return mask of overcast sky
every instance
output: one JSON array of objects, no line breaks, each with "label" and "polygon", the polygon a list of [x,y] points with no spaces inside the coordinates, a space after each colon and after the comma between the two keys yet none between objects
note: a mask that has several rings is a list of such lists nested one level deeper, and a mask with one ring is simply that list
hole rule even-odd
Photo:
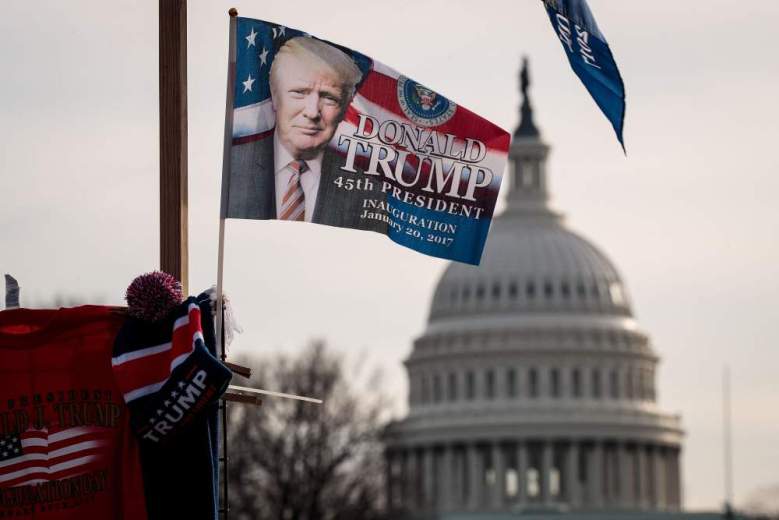
[{"label": "overcast sky", "polygon": [[[362,51],[512,131],[518,121],[518,67],[522,53],[530,55],[536,120],[552,150],[549,167],[554,206],[567,214],[569,224],[599,245],[615,261],[629,285],[636,314],[662,359],[659,377],[660,401],[665,410],[682,412],[686,433],[684,466],[686,506],[697,509],[718,507],[723,493],[720,382],[724,364],[732,366],[737,503],[758,487],[779,482],[779,206],[775,200],[779,191],[779,62],[775,53],[779,3],[772,1],[590,1],[594,14],[611,45],[625,81],[628,98],[625,158],[611,129],[569,67],[540,2],[528,0],[458,0],[283,2],[192,0],[189,4],[189,131],[190,287],[195,291],[215,283],[229,7],[234,5],[242,15],[282,23]],[[11,272],[21,282],[23,303],[34,305],[61,293],[104,303],[121,303],[124,289],[134,276],[158,267],[158,30],[156,1],[1,1],[0,14],[0,272]],[[401,363],[424,327],[433,288],[447,263],[400,248],[381,235],[309,225],[228,221],[225,282],[245,331],[233,346],[235,352],[293,351],[316,336],[353,355],[363,351],[384,368],[401,412],[406,389]]]}]

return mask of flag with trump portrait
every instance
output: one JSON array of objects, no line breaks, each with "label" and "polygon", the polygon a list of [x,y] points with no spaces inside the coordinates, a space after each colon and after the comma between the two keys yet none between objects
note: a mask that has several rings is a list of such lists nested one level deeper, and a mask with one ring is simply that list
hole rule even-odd
[{"label": "flag with trump portrait", "polygon": [[491,223],[507,157],[511,136],[504,130],[426,86],[361,53],[282,25],[238,16],[231,20],[231,64],[229,73],[221,218],[273,219],[315,223],[382,233],[397,243],[429,255],[478,265]]}]

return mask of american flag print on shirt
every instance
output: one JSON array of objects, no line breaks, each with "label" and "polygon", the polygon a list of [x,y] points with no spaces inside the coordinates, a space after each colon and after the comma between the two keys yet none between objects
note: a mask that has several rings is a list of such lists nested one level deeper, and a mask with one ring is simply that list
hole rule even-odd
[{"label": "american flag print on shirt", "polygon": [[57,431],[45,429],[28,429],[23,432],[0,437],[0,487],[10,487],[34,484],[76,476],[98,468],[100,461],[108,456],[110,431],[108,429],[89,427],[76,427]]},{"label": "american flag print on shirt", "polygon": [[115,381],[110,362],[114,339],[125,320],[124,314],[115,308],[100,306],[82,306],[73,308],[47,309],[16,309],[12,313],[0,312],[0,518],[61,520],[121,518],[125,520],[147,520],[146,505],[138,445],[130,429],[128,410]]}]

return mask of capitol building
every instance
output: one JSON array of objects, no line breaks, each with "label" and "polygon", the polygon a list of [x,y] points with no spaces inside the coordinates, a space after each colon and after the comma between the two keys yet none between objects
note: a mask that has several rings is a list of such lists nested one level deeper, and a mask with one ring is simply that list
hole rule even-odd
[{"label": "capitol building", "polygon": [[528,94],[528,70],[523,67],[521,115],[509,152],[509,183],[505,211],[494,219],[480,267],[451,262],[436,287],[426,327],[405,363],[409,382],[409,413],[404,419],[391,423],[386,430],[387,502],[393,518],[508,518],[545,512],[545,517],[636,518],[675,516],[682,504],[681,451],[684,434],[680,416],[658,408],[656,382],[659,358],[649,335],[634,318],[626,282],[610,259],[595,245],[569,228],[564,217],[550,206],[546,162],[550,149],[536,126]]}]

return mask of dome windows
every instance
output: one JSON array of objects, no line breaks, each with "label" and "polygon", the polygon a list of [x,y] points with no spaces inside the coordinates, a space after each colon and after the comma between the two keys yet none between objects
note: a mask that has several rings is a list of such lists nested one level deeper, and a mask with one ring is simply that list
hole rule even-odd
[{"label": "dome windows", "polygon": [[442,389],[441,378],[439,374],[435,374],[433,377],[433,398],[434,402],[438,402],[442,401]]},{"label": "dome windows", "polygon": [[540,171],[538,165],[533,161],[519,161],[517,164],[516,178],[518,178],[518,185],[521,187],[522,191],[532,191],[536,189],[540,186]]},{"label": "dome windows", "polygon": [[654,401],[656,397],[653,381],[653,373],[651,369],[645,368],[639,368],[639,398],[643,400]]},{"label": "dome windows", "polygon": [[471,400],[475,399],[476,395],[475,394],[475,375],[473,371],[468,371],[466,374],[466,384],[465,393],[466,399]]},{"label": "dome windows", "polygon": [[574,368],[571,375],[572,381],[571,379],[572,385],[572,396],[575,398],[580,398],[582,395],[582,389],[581,372],[579,368]]},{"label": "dome windows", "polygon": [[448,395],[449,401],[456,401],[458,398],[458,393],[457,374],[454,372],[450,372],[448,375]]},{"label": "dome windows", "polygon": [[611,398],[615,399],[619,399],[619,379],[617,370],[613,369],[610,373],[610,384],[609,382],[610,390],[610,394]]},{"label": "dome windows", "polygon": [[465,279],[438,291],[434,300],[431,319],[435,319],[441,316],[451,316],[463,312],[482,312],[494,309],[504,309],[509,306],[514,309],[526,307],[538,310],[558,307],[568,310],[576,310],[580,308],[587,311],[629,313],[628,304],[624,289],[619,281],[608,281],[604,279],[579,279],[544,277],[539,279],[523,278],[494,277],[474,280]]},{"label": "dome windows", "polygon": [[561,284],[561,293],[562,297],[567,301],[570,297],[571,292],[569,283],[567,281],[563,281]]},{"label": "dome windows", "polygon": [[599,400],[602,396],[602,390],[601,373],[596,367],[592,372],[592,397]]},{"label": "dome windows", "polygon": [[485,375],[485,397],[488,399],[494,399],[496,396],[495,373],[493,369],[488,369]]},{"label": "dome windows", "polygon": [[560,373],[558,368],[551,368],[550,371],[550,393],[551,397],[556,398],[560,398],[561,394]]},{"label": "dome windows", "polygon": [[422,374],[421,379],[421,390],[420,395],[422,403],[427,403],[430,399],[430,395],[429,380],[427,374]]},{"label": "dome windows", "polygon": [[537,398],[539,395],[539,383],[538,372],[536,368],[531,368],[528,373],[529,395],[532,398]]},{"label": "dome windows", "polygon": [[506,382],[507,396],[512,398],[517,396],[517,379],[516,370],[513,368],[508,368],[506,375]]}]

